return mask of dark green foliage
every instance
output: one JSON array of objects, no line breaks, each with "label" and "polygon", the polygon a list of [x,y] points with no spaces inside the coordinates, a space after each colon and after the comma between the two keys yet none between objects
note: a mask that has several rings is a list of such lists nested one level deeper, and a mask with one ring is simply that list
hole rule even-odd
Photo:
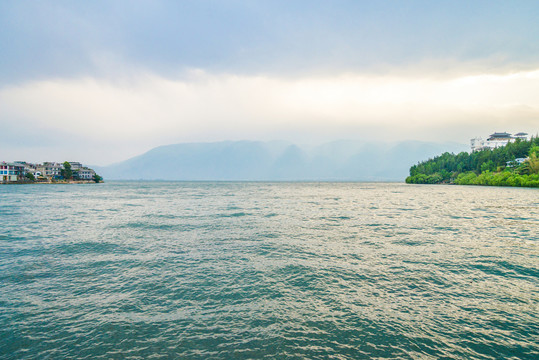
[{"label": "dark green foliage", "polygon": [[499,186],[535,187],[539,187],[539,174],[523,175],[508,171],[497,172],[493,173],[488,171],[477,175],[472,172],[459,174],[455,182],[456,184],[463,185],[476,185]]},{"label": "dark green foliage", "polygon": [[482,163],[480,167],[481,171],[482,172],[489,171],[493,171],[497,168],[492,160],[488,160],[487,162]]},{"label": "dark green foliage", "polygon": [[103,179],[102,177],[97,174],[94,174],[93,179],[95,183],[98,183],[102,181]]},{"label": "dark green foliage", "polygon": [[[516,186],[539,187],[539,138],[535,137],[528,141],[518,140],[505,146],[492,150],[484,150],[470,153],[462,152],[458,154],[446,153],[413,166],[410,170],[410,176],[406,179],[406,183],[421,184],[429,184],[446,183],[464,185]],[[515,159],[529,157],[523,164],[518,164]]]},{"label": "dark green foliage", "polygon": [[66,161],[63,163],[63,167],[64,167],[61,171],[61,175],[63,179],[68,180],[72,179],[73,175],[73,174],[70,163]]},{"label": "dark green foliage", "polygon": [[29,172],[25,174],[25,177],[29,180],[33,182],[37,181],[36,180],[35,177],[31,172],[30,174]]}]

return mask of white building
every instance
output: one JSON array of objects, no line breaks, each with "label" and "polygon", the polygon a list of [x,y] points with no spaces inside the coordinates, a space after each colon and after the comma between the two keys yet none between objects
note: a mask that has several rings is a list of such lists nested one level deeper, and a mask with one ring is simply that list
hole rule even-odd
[{"label": "white building", "polygon": [[81,167],[78,171],[78,176],[80,180],[92,180],[95,174],[95,171],[89,168],[85,167]]},{"label": "white building", "polygon": [[0,162],[0,182],[16,182],[25,175],[24,169],[24,165],[13,163]]},{"label": "white building", "polygon": [[485,146],[485,141],[480,137],[475,138],[471,139],[471,148],[472,152],[482,150]]},{"label": "white building", "polygon": [[479,137],[477,138],[471,139],[471,151],[477,151],[487,149],[494,149],[505,146],[509,143],[518,140],[516,139],[524,140],[528,140],[529,138],[527,133],[522,132],[518,133],[513,136],[506,132],[500,133],[496,132],[490,135],[486,141]]},{"label": "white building", "polygon": [[63,165],[59,163],[53,162],[44,162],[43,165],[38,165],[36,171],[37,171],[41,173],[41,175],[47,178],[57,178],[61,176],[61,172],[63,168]]}]

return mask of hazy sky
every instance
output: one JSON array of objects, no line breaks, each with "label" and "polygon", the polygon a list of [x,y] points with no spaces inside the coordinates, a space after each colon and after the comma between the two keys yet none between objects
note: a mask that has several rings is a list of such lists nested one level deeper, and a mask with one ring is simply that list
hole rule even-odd
[{"label": "hazy sky", "polygon": [[254,140],[282,139],[298,142],[320,142],[334,139],[455,141],[466,143],[473,137],[498,131],[538,133],[539,125],[539,1],[442,1],[338,1],[231,1],[13,1],[0,1],[0,160],[78,160],[88,164],[104,165],[125,159],[159,145],[182,142],[249,139]]}]

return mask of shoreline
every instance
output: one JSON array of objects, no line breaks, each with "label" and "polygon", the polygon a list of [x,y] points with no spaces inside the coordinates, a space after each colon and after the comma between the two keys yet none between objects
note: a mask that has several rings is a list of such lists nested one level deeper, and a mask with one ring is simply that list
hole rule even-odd
[{"label": "shoreline", "polygon": [[25,182],[0,182],[0,185],[35,185],[42,184],[49,185],[66,184],[64,185],[73,184],[93,184],[104,183],[104,181],[99,181],[98,183],[92,180],[82,180],[80,181],[47,181]]}]

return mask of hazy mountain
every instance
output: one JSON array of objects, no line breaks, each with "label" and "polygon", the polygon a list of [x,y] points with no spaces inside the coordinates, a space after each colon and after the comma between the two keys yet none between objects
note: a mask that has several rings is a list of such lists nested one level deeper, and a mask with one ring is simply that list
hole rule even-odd
[{"label": "hazy mountain", "polygon": [[403,181],[412,165],[445,152],[454,152],[467,151],[469,146],[456,143],[435,143],[410,141],[393,144],[374,143],[340,140],[316,146],[302,146],[282,141],[267,142],[249,141],[229,141],[209,143],[185,143],[158,147],[120,163],[95,169],[106,179],[155,180],[334,180]]}]

